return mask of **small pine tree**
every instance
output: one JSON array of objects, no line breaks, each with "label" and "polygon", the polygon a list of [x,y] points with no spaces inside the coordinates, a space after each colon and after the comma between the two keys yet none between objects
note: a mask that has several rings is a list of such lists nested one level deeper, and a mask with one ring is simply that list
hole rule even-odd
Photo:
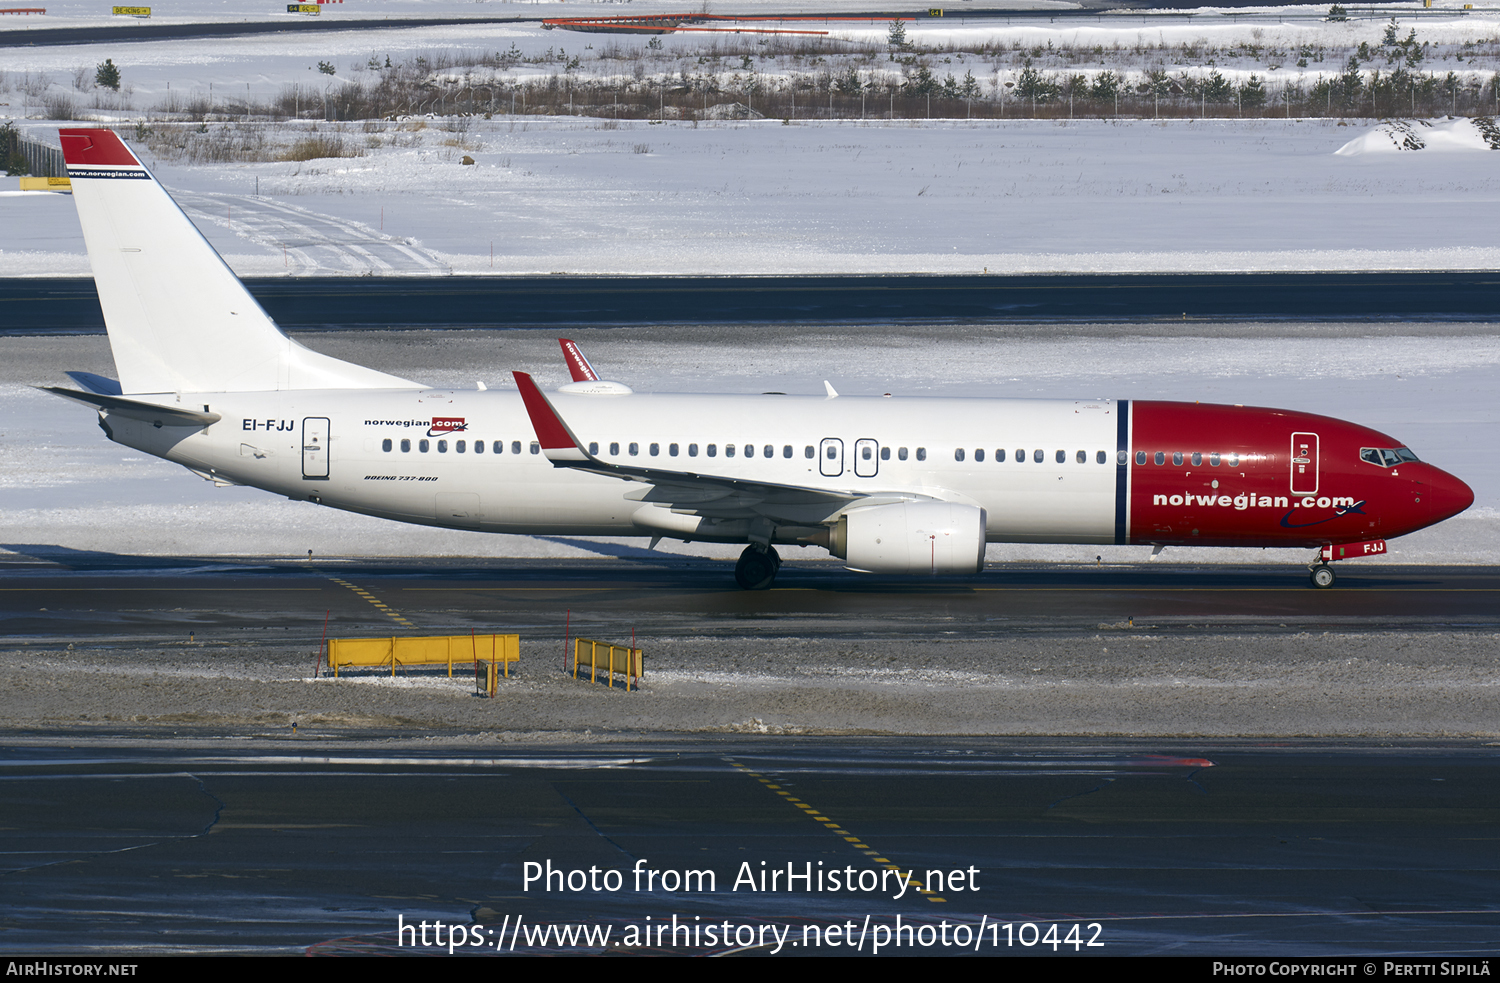
[{"label": "small pine tree", "polygon": [[888,43],[892,48],[904,49],[907,43],[906,31],[903,23],[898,17],[892,20],[888,33]]},{"label": "small pine tree", "polygon": [[1239,90],[1241,105],[1247,108],[1257,108],[1265,104],[1266,95],[1263,84],[1255,74],[1251,74],[1246,82],[1242,84]]},{"label": "small pine tree", "polygon": [[332,76],[336,74],[336,68],[332,63],[325,61],[319,61],[317,68],[320,73]]},{"label": "small pine tree", "polygon": [[1229,102],[1233,95],[1233,85],[1215,69],[1209,75],[1203,84],[1203,94],[1207,101],[1217,103],[1224,103]]},{"label": "small pine tree", "polygon": [[1348,20],[1347,10],[1339,5],[1335,4],[1330,7],[1326,20],[1330,22],[1344,22]]},{"label": "small pine tree", "polygon": [[112,59],[107,58],[105,62],[97,66],[95,78],[96,85],[116,91],[120,89],[121,79],[119,68],[113,64]]},{"label": "small pine tree", "polygon": [[1396,17],[1392,16],[1391,20],[1385,29],[1381,43],[1382,47],[1393,48],[1399,46],[1398,31],[1398,22]]}]

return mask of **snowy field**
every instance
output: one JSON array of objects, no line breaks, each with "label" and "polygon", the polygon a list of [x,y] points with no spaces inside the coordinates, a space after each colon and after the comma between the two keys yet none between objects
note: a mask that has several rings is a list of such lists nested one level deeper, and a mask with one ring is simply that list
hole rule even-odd
[{"label": "snowy field", "polygon": [[[1500,153],[1452,146],[1412,154],[1379,134],[1362,153],[1337,153],[1378,128],[1312,120],[1041,121],[652,123],[533,117],[524,120],[376,122],[331,128],[363,149],[364,157],[301,162],[190,164],[147,159],[214,244],[240,274],[645,273],[970,272],[1246,270],[1500,269],[1493,217],[1500,213]],[[0,268],[8,275],[88,275],[87,260],[70,197],[41,194],[0,198]]]},{"label": "snowy field", "polygon": [[[1464,515],[1391,544],[1388,563],[1494,563],[1500,560],[1500,458],[1484,449],[1500,424],[1494,384],[1500,369],[1500,335],[1491,325],[1277,325],[1197,325],[1186,338],[1145,326],[858,328],[636,328],[572,332],[601,373],[643,391],[820,392],[826,377],[843,393],[1202,399],[1307,410],[1345,418],[1386,431],[1475,488],[1476,504]],[[112,443],[97,429],[93,412],[29,387],[67,383],[63,370],[113,371],[103,337],[0,338],[0,550],[30,554],[77,550],[149,555],[353,555],[582,557],[642,550],[645,542],[492,535],[403,525],[294,502],[244,487],[217,488],[177,467]],[[553,335],[542,332],[453,332],[360,332],[299,335],[311,347],[436,385],[506,387],[511,369],[533,372],[545,386],[568,381]],[[991,545],[989,561],[1140,562],[1150,547],[1054,547]],[[1305,563],[1307,550],[1168,550],[1164,558],[1181,562]],[[663,551],[730,559],[738,547],[662,543]]]}]

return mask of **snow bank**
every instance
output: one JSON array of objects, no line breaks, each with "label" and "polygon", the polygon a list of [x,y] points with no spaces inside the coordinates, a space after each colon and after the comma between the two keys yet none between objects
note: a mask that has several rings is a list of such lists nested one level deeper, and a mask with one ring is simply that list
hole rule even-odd
[{"label": "snow bank", "polygon": [[1500,124],[1492,117],[1452,118],[1438,120],[1387,120],[1336,150],[1337,155],[1351,156],[1425,150],[1443,152],[1458,152],[1500,150]]}]

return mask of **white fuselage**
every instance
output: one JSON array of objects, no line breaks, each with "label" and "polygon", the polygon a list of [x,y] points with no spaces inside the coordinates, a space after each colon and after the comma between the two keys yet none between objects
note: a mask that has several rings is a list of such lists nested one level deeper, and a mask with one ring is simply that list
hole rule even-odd
[{"label": "white fuselage", "polygon": [[[1109,543],[1115,538],[1117,424],[1116,401],[691,394],[580,395],[561,392],[549,396],[574,433],[601,461],[770,484],[876,495],[905,493],[984,508],[987,540],[996,542]],[[701,519],[679,494],[670,507],[651,503],[647,483],[555,467],[536,446],[536,434],[518,393],[512,390],[313,390],[144,397],[154,402],[220,414],[223,419],[202,430],[106,416],[112,438],[209,476],[335,507],[401,521],[508,533],[648,536],[745,541],[741,525]],[[838,510],[817,503],[797,518],[804,536]],[[799,538],[783,519],[780,541]]]}]

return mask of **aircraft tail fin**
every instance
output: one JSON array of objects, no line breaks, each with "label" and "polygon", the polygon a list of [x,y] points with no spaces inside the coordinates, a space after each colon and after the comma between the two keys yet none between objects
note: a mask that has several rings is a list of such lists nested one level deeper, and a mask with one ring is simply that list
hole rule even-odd
[{"label": "aircraft tail fin", "polygon": [[114,132],[104,129],[61,129],[61,142],[122,389],[126,393],[181,392],[235,392],[298,389],[363,388],[419,388],[419,384],[314,352],[285,336],[155,178]]}]

